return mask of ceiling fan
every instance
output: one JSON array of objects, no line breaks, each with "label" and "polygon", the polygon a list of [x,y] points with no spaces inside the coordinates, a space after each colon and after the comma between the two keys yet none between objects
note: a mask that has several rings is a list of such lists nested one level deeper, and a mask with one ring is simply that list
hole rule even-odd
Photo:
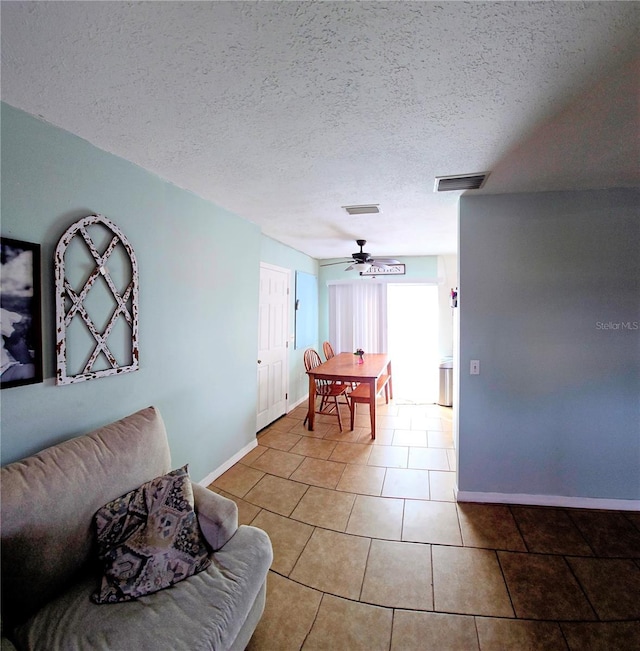
[{"label": "ceiling fan", "polygon": [[[369,253],[363,251],[363,248],[367,241],[359,238],[356,242],[361,251],[353,253],[351,263],[344,271],[348,271],[355,270],[361,272],[367,271],[369,268],[373,266],[385,269],[391,265],[400,264],[398,260],[387,258],[378,258],[374,259]],[[349,261],[343,261],[339,262],[329,263],[320,266],[328,266],[347,263]]]}]

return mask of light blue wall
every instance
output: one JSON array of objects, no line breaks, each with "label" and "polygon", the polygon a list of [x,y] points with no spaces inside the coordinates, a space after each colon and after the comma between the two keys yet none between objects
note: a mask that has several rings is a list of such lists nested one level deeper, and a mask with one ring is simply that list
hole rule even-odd
[{"label": "light blue wall", "polygon": [[[0,391],[2,463],[6,463],[54,443],[102,425],[151,404],[158,406],[167,425],[174,467],[189,462],[193,479],[200,480],[255,439],[257,321],[260,258],[313,271],[313,261],[282,245],[266,246],[258,227],[119,158],[102,151],[79,138],[2,103],[2,236],[41,243],[43,268],[43,332],[46,382]],[[140,371],[61,387],[54,386],[54,352],[53,251],[61,234],[76,220],[91,213],[103,213],[123,230],[136,252],[140,273]]]},{"label": "light blue wall", "polygon": [[[296,350],[294,345],[295,325],[295,270],[301,271],[318,276],[318,261],[273,239],[263,235],[261,241],[261,261],[291,270],[290,304],[289,311],[289,407],[301,402],[308,394],[308,380],[304,370],[303,357],[304,349]],[[317,348],[317,341],[312,345]]]},{"label": "light blue wall", "polygon": [[[631,500],[640,498],[640,328],[640,191],[626,190],[462,197],[460,207],[460,342],[459,489],[464,491]],[[480,376],[469,376],[469,360],[480,359]]]}]

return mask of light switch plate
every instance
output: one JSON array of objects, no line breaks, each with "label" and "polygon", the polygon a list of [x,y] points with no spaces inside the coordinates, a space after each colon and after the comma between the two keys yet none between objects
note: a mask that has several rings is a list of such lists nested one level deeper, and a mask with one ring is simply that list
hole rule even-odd
[{"label": "light switch plate", "polygon": [[479,375],[480,373],[480,361],[478,360],[471,360],[470,363],[470,375]]}]

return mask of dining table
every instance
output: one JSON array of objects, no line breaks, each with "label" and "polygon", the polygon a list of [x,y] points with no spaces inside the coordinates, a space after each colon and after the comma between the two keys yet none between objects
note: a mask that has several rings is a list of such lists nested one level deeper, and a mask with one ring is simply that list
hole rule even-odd
[{"label": "dining table", "polygon": [[369,385],[369,400],[371,431],[371,438],[375,440],[376,430],[376,419],[377,385],[378,379],[384,374],[388,375],[389,394],[393,399],[391,361],[390,356],[385,353],[365,353],[360,360],[358,355],[347,352],[342,352],[307,372],[309,379],[308,426],[309,431],[313,431],[315,418],[316,386],[316,380],[320,379],[344,383],[365,383]]}]

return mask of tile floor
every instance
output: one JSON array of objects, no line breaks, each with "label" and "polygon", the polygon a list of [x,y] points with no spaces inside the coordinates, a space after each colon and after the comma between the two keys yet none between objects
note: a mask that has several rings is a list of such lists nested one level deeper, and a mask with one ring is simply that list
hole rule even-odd
[{"label": "tile floor", "polygon": [[268,531],[274,550],[265,613],[249,645],[250,651],[325,650],[458,651],[523,650],[619,651],[640,649],[640,513],[629,513],[497,505],[457,504],[454,500],[456,457],[452,438],[451,409],[430,405],[401,405],[379,405],[381,429],[375,442],[370,439],[366,409],[356,417],[356,429],[340,432],[334,416],[318,416],[314,433],[303,427],[304,407],[299,407],[258,434],[258,446],[209,487],[238,503],[240,524],[251,524]]}]

